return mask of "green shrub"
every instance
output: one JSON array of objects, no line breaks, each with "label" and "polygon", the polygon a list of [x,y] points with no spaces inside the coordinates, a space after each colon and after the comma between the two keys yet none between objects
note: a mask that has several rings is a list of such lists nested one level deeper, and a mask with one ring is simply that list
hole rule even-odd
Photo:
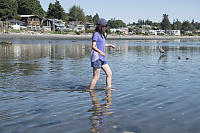
[{"label": "green shrub", "polygon": [[82,33],[80,32],[75,31],[76,35],[80,35]]}]

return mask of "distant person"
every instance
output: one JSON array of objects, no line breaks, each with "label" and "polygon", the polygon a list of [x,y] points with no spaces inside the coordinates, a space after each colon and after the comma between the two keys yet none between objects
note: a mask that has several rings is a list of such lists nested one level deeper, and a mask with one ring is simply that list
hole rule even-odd
[{"label": "distant person", "polygon": [[96,28],[92,37],[92,43],[91,60],[91,65],[93,68],[93,77],[90,83],[89,89],[94,89],[95,86],[100,76],[100,70],[103,69],[106,74],[106,84],[107,88],[111,88],[112,72],[109,66],[106,61],[105,46],[115,48],[115,45],[109,44],[105,44],[105,38],[106,40],[105,31],[107,29],[108,25],[106,20],[102,18],[100,18],[97,23],[97,24]]}]

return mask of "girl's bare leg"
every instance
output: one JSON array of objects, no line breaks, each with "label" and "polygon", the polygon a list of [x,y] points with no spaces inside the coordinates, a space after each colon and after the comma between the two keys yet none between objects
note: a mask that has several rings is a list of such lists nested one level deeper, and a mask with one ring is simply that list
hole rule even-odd
[{"label": "girl's bare leg", "polygon": [[112,72],[108,64],[106,64],[102,66],[102,68],[106,74],[106,82],[107,88],[111,88]]},{"label": "girl's bare leg", "polygon": [[93,77],[90,83],[89,89],[94,89],[95,86],[97,81],[98,81],[98,80],[100,76],[100,69],[96,68],[93,68]]}]

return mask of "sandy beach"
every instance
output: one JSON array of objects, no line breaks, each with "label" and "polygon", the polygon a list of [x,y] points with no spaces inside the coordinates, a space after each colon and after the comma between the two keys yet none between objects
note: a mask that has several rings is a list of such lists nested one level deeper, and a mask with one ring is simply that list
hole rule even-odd
[{"label": "sandy beach", "polygon": [[[9,34],[0,33],[0,37],[1,41],[3,39],[42,39],[47,40],[45,39],[56,40],[90,40],[92,35],[93,34],[82,35],[78,35],[60,34],[56,34],[38,33],[7,33]],[[187,39],[191,39],[200,40],[200,36],[155,36],[151,35],[147,36],[137,35],[126,35],[122,36],[116,35],[108,35],[107,39],[110,40],[166,40]]]}]

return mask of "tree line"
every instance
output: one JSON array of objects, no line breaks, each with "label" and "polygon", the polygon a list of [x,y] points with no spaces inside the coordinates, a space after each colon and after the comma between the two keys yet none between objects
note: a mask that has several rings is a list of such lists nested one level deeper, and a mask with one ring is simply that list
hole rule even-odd
[{"label": "tree line", "polygon": [[58,0],[55,1],[55,3],[50,3],[48,8],[47,12],[45,12],[41,5],[39,0],[0,0],[0,19],[4,21],[4,20],[9,19],[18,19],[19,17],[19,15],[37,15],[41,17],[60,19],[61,19],[67,22],[68,21],[78,21],[95,23],[96,24],[99,18],[99,16],[97,12],[96,15],[92,16],[93,15],[85,15],[84,11],[79,7],[81,6],[72,6],[67,14],[64,9]]},{"label": "tree line", "polygon": [[150,25],[154,31],[155,30],[161,29],[164,30],[174,30],[189,31],[200,30],[200,24],[199,22],[195,22],[194,19],[190,22],[191,21],[186,20],[182,22],[177,19],[172,22],[174,23],[170,23],[169,19],[167,14],[163,14],[162,22],[158,23],[157,22],[153,22],[147,19],[148,20],[143,20],[139,19],[137,23],[133,22],[132,24],[129,23],[128,25],[134,25],[138,26],[145,25]]},{"label": "tree line", "polygon": [[[96,24],[99,18],[99,16],[97,12],[94,16],[90,15],[85,15],[84,10],[79,6],[72,6],[69,10],[69,12],[66,12],[60,3],[59,0],[56,0],[55,3],[50,3],[47,12],[43,9],[41,5],[39,0],[0,0],[0,18],[1,20],[12,19],[19,19],[19,15],[28,15],[32,14],[37,15],[41,17],[52,18],[61,19],[66,22],[71,21],[81,21],[84,23],[88,22]],[[134,25],[138,26],[145,25],[149,25],[153,28],[151,29],[173,30],[179,30],[188,31],[199,30],[200,28],[200,23],[193,20],[191,22],[187,20],[182,22],[177,19],[172,22],[174,23],[170,23],[169,19],[167,14],[163,14],[162,22],[159,23],[153,22],[147,19],[148,20],[143,20],[139,19],[137,23],[135,21],[131,24],[129,23],[128,25]],[[128,26],[122,21],[124,20],[111,19],[107,21],[110,26],[110,28],[115,28],[124,27]]]}]

